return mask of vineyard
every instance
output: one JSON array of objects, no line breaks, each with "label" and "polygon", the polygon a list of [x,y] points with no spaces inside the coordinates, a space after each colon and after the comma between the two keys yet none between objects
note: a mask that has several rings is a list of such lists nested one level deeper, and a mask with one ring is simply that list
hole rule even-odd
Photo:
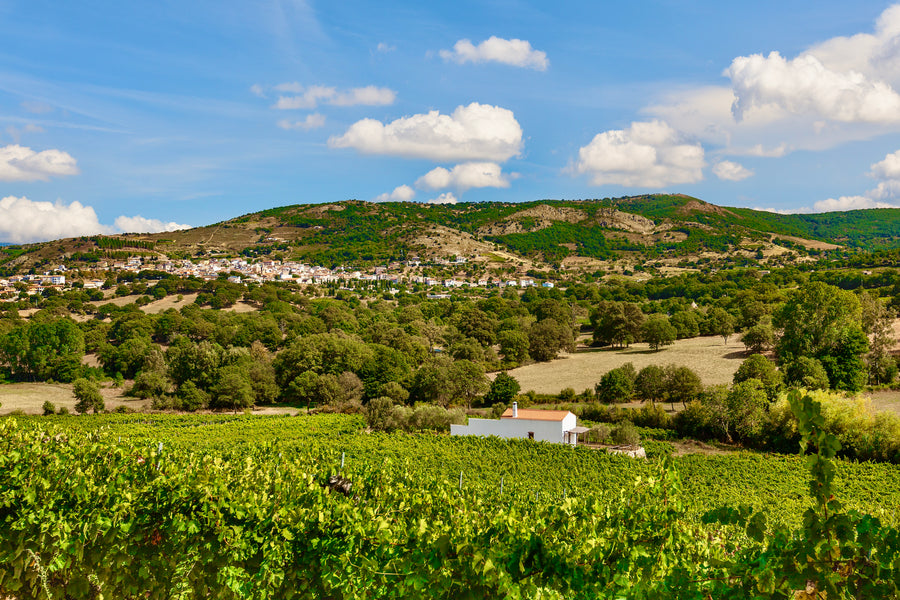
[{"label": "vineyard", "polygon": [[717,457],[694,456],[636,461],[581,448],[492,439],[451,438],[433,434],[367,434],[356,416],[270,417],[203,415],[120,415],[6,419],[0,426],[0,594],[17,598],[349,598],[371,597],[668,598],[792,597],[798,589],[840,597],[895,597],[900,570],[896,507],[900,506],[900,470],[893,465],[833,460],[836,442],[822,431],[816,404],[794,399],[811,455],[778,456],[744,453]]}]

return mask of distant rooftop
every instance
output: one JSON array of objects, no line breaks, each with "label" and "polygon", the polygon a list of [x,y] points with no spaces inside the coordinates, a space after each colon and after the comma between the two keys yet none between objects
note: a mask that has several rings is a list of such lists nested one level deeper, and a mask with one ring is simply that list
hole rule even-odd
[{"label": "distant rooftop", "polygon": [[[544,410],[536,409],[518,409],[518,414],[517,419],[524,420],[555,421],[563,421],[570,412],[568,411]],[[501,416],[501,418],[513,418],[512,413],[512,408],[508,408]]]}]

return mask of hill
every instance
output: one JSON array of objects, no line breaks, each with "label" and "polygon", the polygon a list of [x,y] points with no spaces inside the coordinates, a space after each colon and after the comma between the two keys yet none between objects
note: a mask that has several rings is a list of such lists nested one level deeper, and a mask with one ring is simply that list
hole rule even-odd
[{"label": "hill", "polygon": [[177,232],[83,237],[36,244],[0,246],[0,263],[7,274],[63,264],[82,267],[141,254],[172,259],[220,256],[291,258],[328,266],[369,266],[418,258],[425,261],[458,257],[509,272],[558,268],[592,271],[609,268],[617,262],[631,267],[655,260],[658,266],[696,266],[697,261],[766,262],[792,260],[841,248],[894,248],[900,246],[900,209],[875,209],[823,214],[785,215],[742,208],[721,207],[690,196],[657,194],[595,200],[541,200],[519,203],[464,203],[452,205],[429,205],[413,203],[374,203],[352,200],[326,204],[296,205],[268,209],[211,225]]}]

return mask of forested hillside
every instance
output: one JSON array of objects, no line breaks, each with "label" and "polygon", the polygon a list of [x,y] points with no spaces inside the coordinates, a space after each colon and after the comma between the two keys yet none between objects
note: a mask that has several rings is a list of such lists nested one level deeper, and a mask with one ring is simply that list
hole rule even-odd
[{"label": "forested hillside", "polygon": [[294,259],[327,266],[364,266],[406,260],[412,257],[431,259],[462,255],[472,259],[504,262],[491,252],[499,250],[539,265],[558,265],[577,256],[598,261],[695,260],[703,253],[745,260],[766,258],[779,248],[794,251],[796,257],[838,248],[897,248],[900,234],[900,210],[878,209],[819,214],[784,215],[748,209],[716,206],[684,195],[655,195],[587,200],[541,200],[518,203],[468,203],[441,205],[349,201],[280,207],[189,230],[159,234],[84,237],[32,245],[0,247],[0,261],[9,273],[45,264],[60,263],[88,265],[136,254],[174,258],[218,256],[271,257]]}]

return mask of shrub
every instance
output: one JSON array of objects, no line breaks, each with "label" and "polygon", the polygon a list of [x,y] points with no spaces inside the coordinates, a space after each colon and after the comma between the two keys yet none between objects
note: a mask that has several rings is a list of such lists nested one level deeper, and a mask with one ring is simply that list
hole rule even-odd
[{"label": "shrub", "polygon": [[624,421],[613,429],[611,435],[613,442],[618,445],[635,446],[640,444],[640,436],[634,424],[628,421]]},{"label": "shrub", "polygon": [[48,400],[43,403],[42,407],[44,416],[51,415],[55,414],[56,408],[54,404]]},{"label": "shrub", "polygon": [[61,406],[57,411],[57,415],[68,415],[69,413],[69,409],[65,406]]}]

